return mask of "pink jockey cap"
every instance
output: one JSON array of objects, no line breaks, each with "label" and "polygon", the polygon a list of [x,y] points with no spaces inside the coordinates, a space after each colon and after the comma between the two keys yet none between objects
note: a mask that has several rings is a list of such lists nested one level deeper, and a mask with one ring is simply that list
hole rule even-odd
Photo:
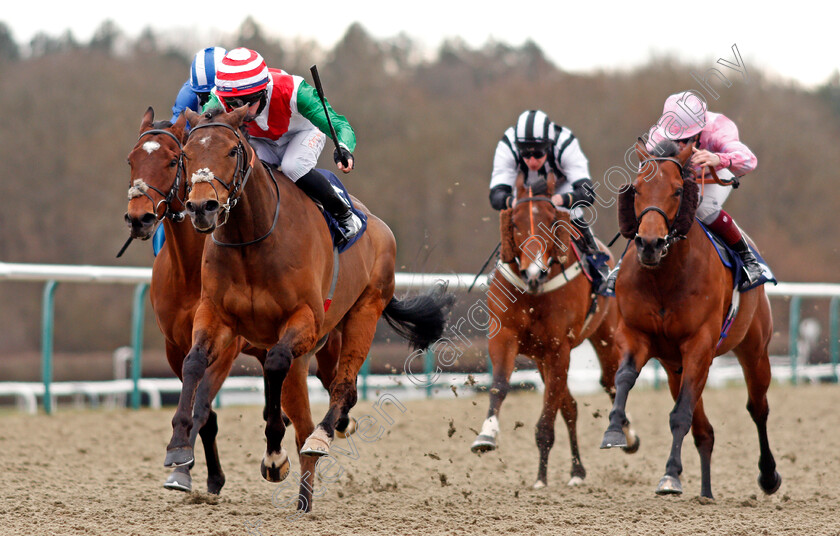
[{"label": "pink jockey cap", "polygon": [[269,71],[261,55],[254,51],[246,48],[240,47],[229,51],[224,57],[216,69],[216,79],[215,84],[217,94],[229,97],[252,94],[265,88],[269,81]]},{"label": "pink jockey cap", "polygon": [[666,139],[674,141],[692,137],[700,133],[707,124],[706,116],[707,108],[705,99],[696,92],[690,90],[671,95],[666,99],[663,109],[663,113],[656,125],[652,129],[651,140],[654,144]]}]

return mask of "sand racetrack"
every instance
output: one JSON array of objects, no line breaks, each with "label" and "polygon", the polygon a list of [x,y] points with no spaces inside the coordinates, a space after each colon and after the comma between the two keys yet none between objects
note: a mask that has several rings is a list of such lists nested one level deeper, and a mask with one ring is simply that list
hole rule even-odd
[{"label": "sand racetrack", "polygon": [[[0,414],[0,533],[4,535],[249,535],[424,534],[726,535],[840,535],[840,411],[840,387],[834,385],[789,387],[774,384],[770,390],[770,441],[784,482],[775,496],[764,496],[756,483],[758,450],[756,430],[745,408],[746,392],[742,386],[706,391],[705,404],[717,438],[711,467],[715,502],[699,500],[699,461],[690,436],[684,444],[683,496],[658,497],[652,492],[663,473],[670,442],[668,415],[673,403],[666,391],[634,390],[627,406],[643,442],[637,455],[598,449],[610,406],[606,394],[578,396],[578,432],[587,478],[583,487],[568,488],[570,461],[567,435],[558,415],[556,440],[549,466],[549,487],[538,491],[530,488],[536,476],[537,455],[533,433],[542,399],[537,393],[510,394],[502,409],[500,450],[480,457],[469,452],[469,446],[486,413],[487,395],[444,400],[407,400],[405,414],[389,406],[394,421],[377,442],[355,441],[357,455],[342,455],[335,446],[350,450],[347,440],[336,440],[332,453],[343,471],[337,482],[318,484],[313,513],[296,520],[285,500],[293,496],[292,486],[282,487],[271,502],[278,485],[263,481],[258,471],[265,440],[260,407],[220,409],[219,450],[228,481],[219,498],[199,492],[179,493],[161,488],[168,472],[162,467],[173,408],[156,411],[79,411],[63,409],[53,417]],[[203,491],[206,468],[200,446],[193,475],[194,488]],[[353,415],[375,415],[371,402],[360,402]],[[293,431],[288,432],[283,444],[293,453]],[[326,408],[318,404],[313,410],[318,421]],[[292,454],[292,471],[298,470],[297,456]]]}]

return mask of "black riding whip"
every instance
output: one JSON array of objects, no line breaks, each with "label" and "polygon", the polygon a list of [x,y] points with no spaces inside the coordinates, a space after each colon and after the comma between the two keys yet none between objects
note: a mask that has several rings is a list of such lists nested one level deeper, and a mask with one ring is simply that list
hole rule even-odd
[{"label": "black riding whip", "polygon": [[482,274],[490,262],[496,255],[499,250],[501,245],[501,240],[494,249],[477,274],[474,280],[470,286],[467,292],[469,293],[471,291],[478,279]]},{"label": "black riding whip", "polygon": [[348,162],[340,148],[336,133],[331,121],[327,107],[322,86],[319,75],[317,70],[317,66],[313,64],[310,69],[315,87],[322,104],[329,128],[331,136],[342,164],[346,167],[348,166]]},{"label": "black riding whip", "polygon": [[133,240],[133,237],[129,237],[116,256],[117,258],[121,257],[128,247]]}]

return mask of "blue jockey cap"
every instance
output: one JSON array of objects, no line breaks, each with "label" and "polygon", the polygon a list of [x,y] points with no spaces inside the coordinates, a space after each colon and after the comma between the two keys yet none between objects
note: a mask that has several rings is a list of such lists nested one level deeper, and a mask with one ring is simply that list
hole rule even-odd
[{"label": "blue jockey cap", "polygon": [[221,62],[226,53],[226,49],[219,47],[209,47],[197,52],[193,60],[190,71],[190,79],[189,83],[191,88],[194,92],[203,93],[210,92],[215,85],[216,65]]}]

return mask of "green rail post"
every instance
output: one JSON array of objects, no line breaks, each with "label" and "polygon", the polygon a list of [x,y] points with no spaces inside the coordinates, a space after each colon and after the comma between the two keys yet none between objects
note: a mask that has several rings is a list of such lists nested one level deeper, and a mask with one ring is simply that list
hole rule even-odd
[{"label": "green rail post", "polygon": [[832,367],[832,381],[838,384],[838,363],[840,359],[840,298],[835,296],[831,298],[829,306],[829,320],[830,340],[829,344],[830,348],[830,356]]},{"label": "green rail post", "polygon": [[798,363],[798,344],[801,302],[802,300],[801,296],[792,296],[790,305],[789,332],[789,351],[791,367],[791,384],[798,384],[798,373],[797,369]]},{"label": "green rail post", "polygon": [[58,284],[55,280],[50,280],[45,285],[43,292],[42,315],[42,362],[41,366],[42,372],[42,379],[44,387],[44,409],[47,415],[52,414],[51,384],[53,377],[53,347],[54,325],[54,297],[56,288]]},{"label": "green rail post", "polygon": [[427,382],[426,389],[426,394],[427,398],[432,398],[432,391],[434,382],[431,381],[432,376],[436,363],[436,357],[433,351],[430,348],[425,351],[424,367],[426,375]]},{"label": "green rail post", "polygon": [[369,355],[368,356],[363,363],[361,368],[360,373],[362,380],[362,400],[367,402],[368,398],[368,378],[370,374],[370,366],[371,359]]},{"label": "green rail post", "polygon": [[142,353],[144,322],[145,299],[149,289],[149,283],[140,283],[135,288],[133,309],[132,334],[133,357],[132,360],[132,373],[133,387],[131,399],[132,408],[136,410],[140,408],[140,397],[139,382],[142,372]]},{"label": "green rail post", "polygon": [[655,359],[651,359],[652,363],[654,375],[654,379],[653,386],[655,390],[659,390],[661,388],[660,371],[663,369],[659,361]]}]

